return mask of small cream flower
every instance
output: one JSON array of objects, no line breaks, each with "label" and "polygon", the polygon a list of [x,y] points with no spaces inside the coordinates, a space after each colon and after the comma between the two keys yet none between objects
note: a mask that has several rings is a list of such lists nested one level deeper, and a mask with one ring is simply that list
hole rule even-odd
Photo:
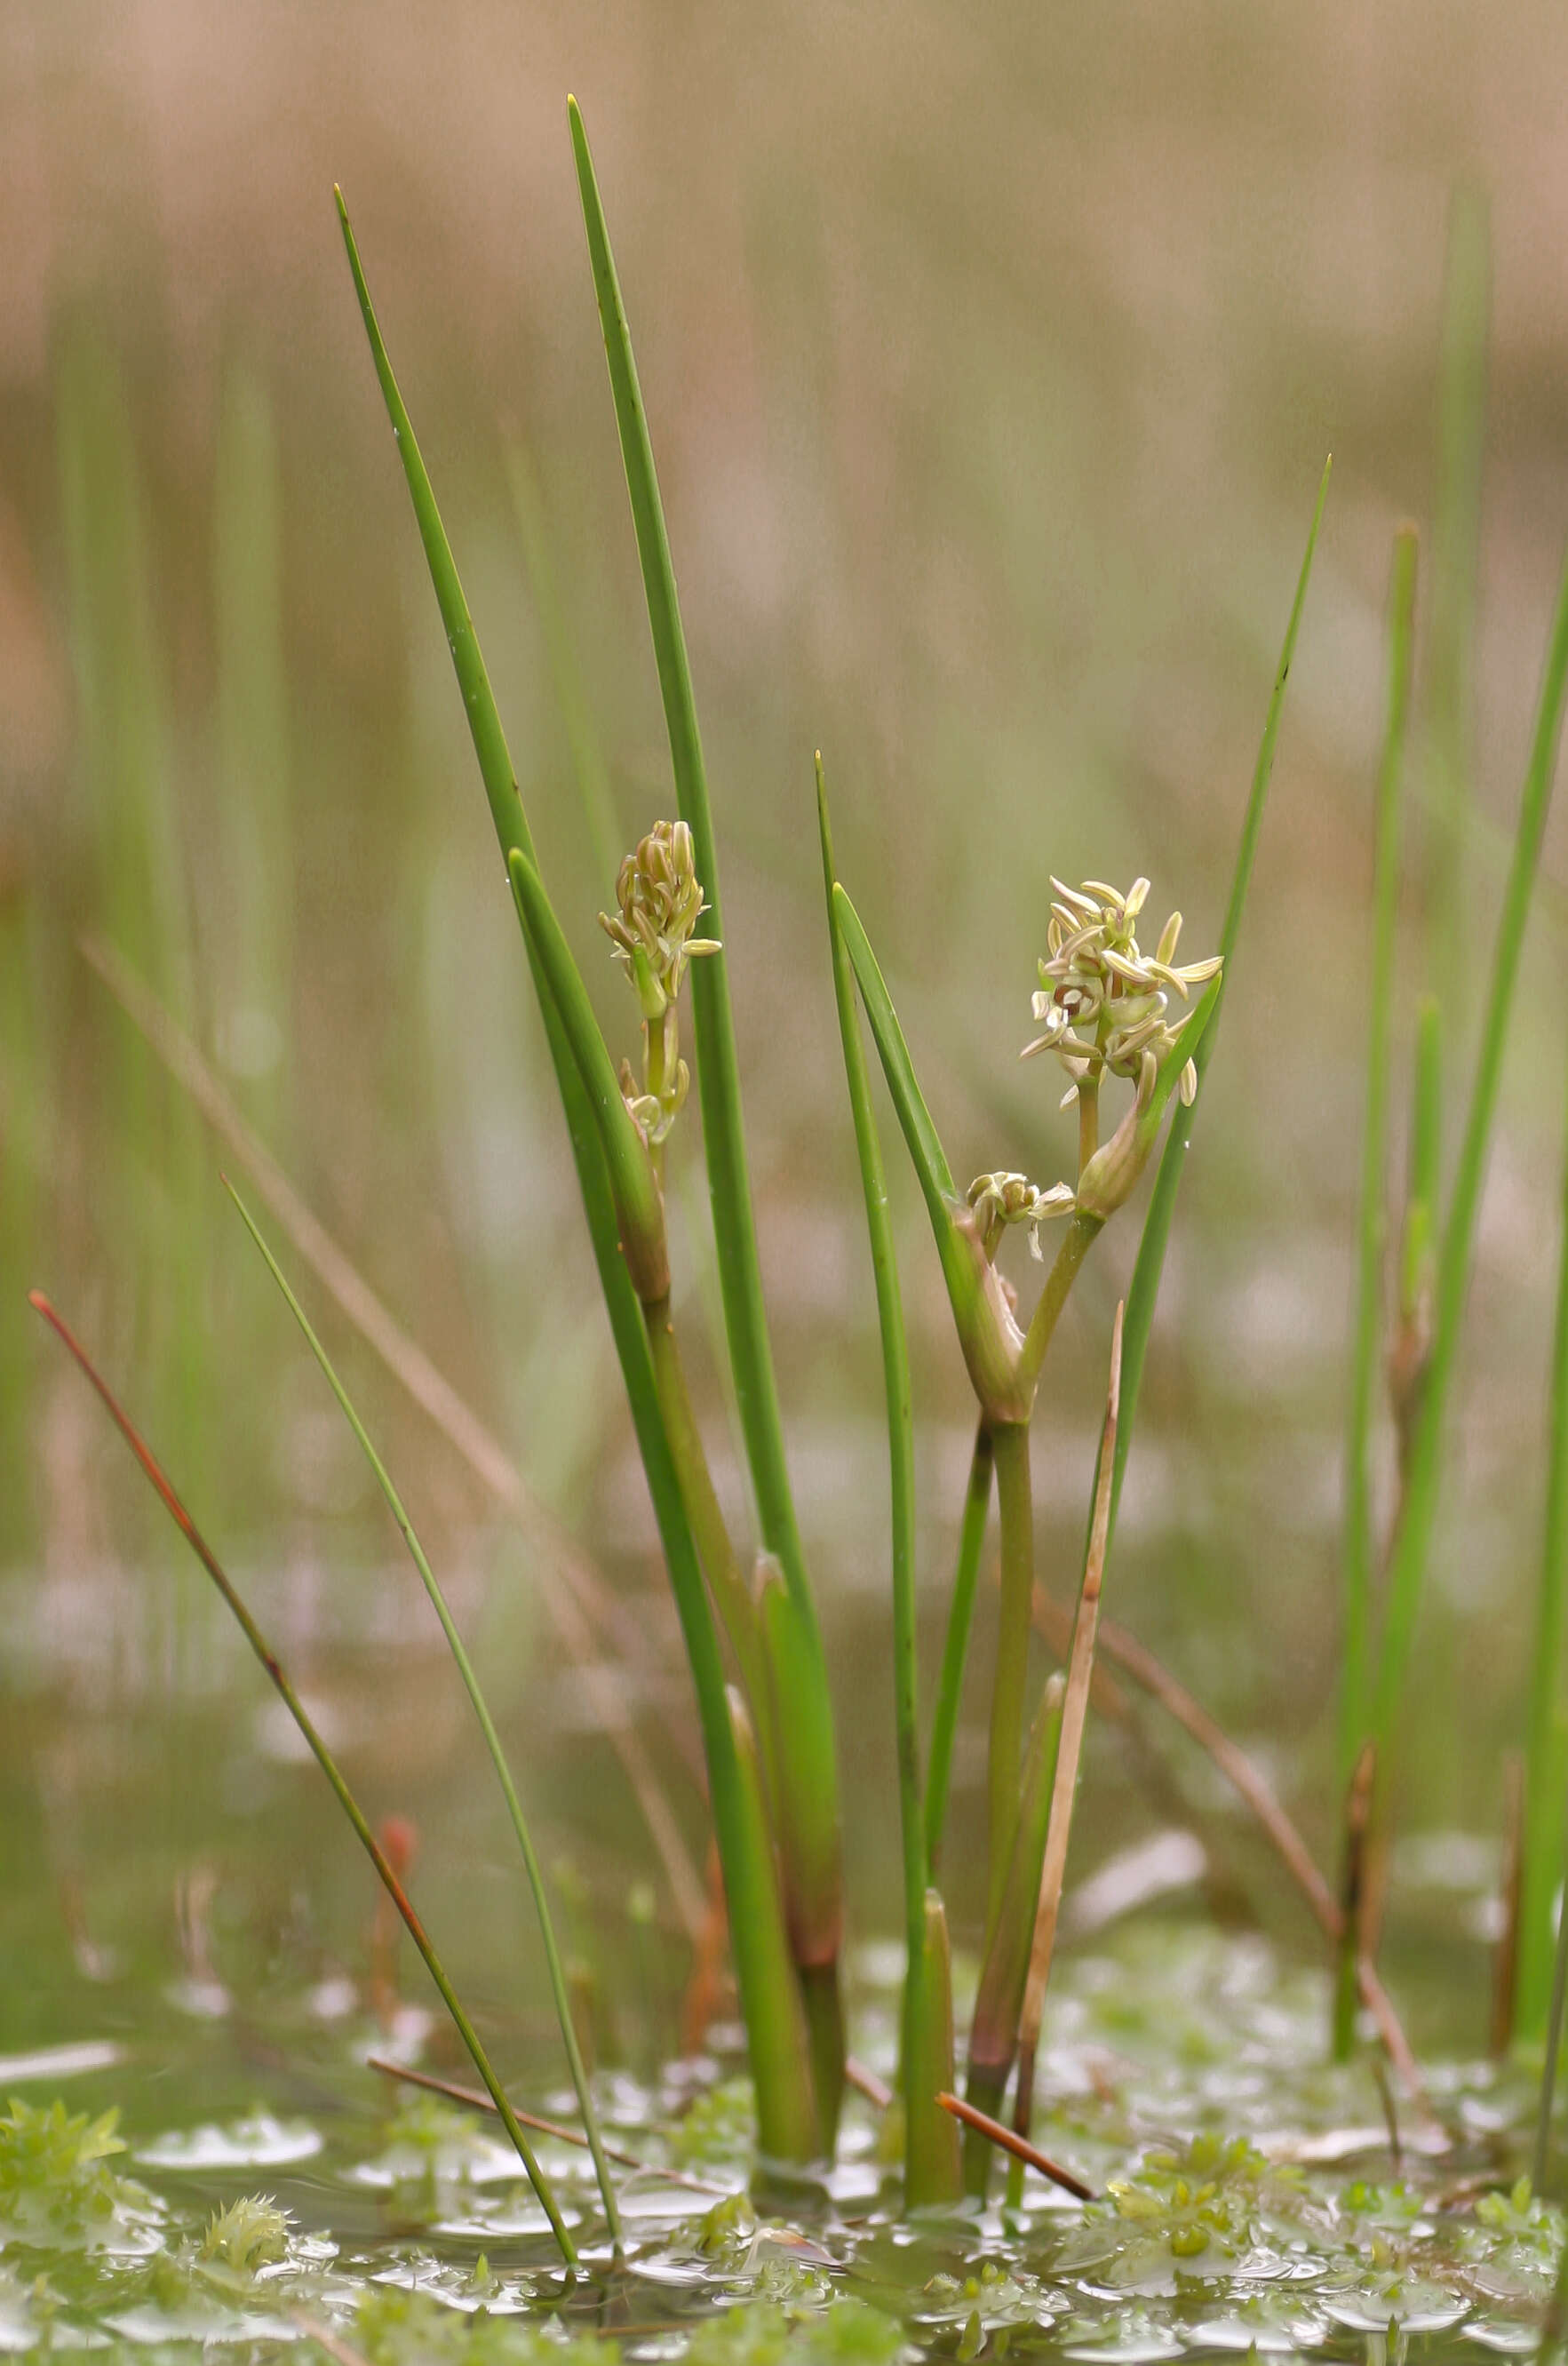
[{"label": "small cream flower", "polygon": [[688,959],[720,951],[718,940],[694,936],[698,919],[706,907],[695,872],[693,836],[685,821],[660,821],[623,862],[616,883],[617,915],[599,914],[600,924],[611,938],[615,955],[632,974],[647,1018],[661,1017],[665,1002],[678,996]]},{"label": "small cream flower", "polygon": [[[1192,986],[1204,984],[1221,971],[1221,957],[1179,966],[1173,962],[1181,926],[1179,912],[1169,917],[1153,957],[1141,952],[1134,928],[1149,892],[1149,881],[1141,877],[1124,893],[1094,879],[1075,889],[1053,877],[1055,895],[1047,932],[1048,952],[1038,963],[1040,985],[1032,998],[1033,1016],[1044,1028],[1020,1056],[1048,1051],[1059,1056],[1071,1080],[1063,1106],[1075,1098],[1079,1085],[1109,1072],[1138,1083],[1145,1074],[1145,1056],[1152,1055],[1156,1070],[1165,1064],[1180,1031],[1168,1018],[1172,995],[1185,1001]],[[1197,1088],[1196,1070],[1189,1061],[1179,1083],[1182,1099],[1190,1105]]]},{"label": "small cream flower", "polygon": [[987,1257],[992,1259],[1004,1227],[1022,1222],[1029,1226],[1031,1254],[1038,1261],[1043,1261],[1038,1232],[1042,1222],[1071,1212],[1076,1201],[1071,1187],[1059,1183],[1043,1191],[1020,1173],[998,1172],[980,1176],[969,1186],[967,1200],[980,1227],[982,1242]]}]

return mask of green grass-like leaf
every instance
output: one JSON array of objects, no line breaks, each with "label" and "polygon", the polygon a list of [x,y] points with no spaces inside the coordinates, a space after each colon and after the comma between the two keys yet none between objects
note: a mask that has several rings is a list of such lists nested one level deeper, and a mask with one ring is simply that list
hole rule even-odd
[{"label": "green grass-like leaf", "polygon": [[1329,484],[1330,464],[1325,464],[1274,682],[1251,785],[1219,950],[1224,961],[1213,1018],[1193,1056],[1199,1077],[1199,1092],[1190,1108],[1179,1102],[1152,1192],[1127,1299],[1122,1347],[1121,1413],[1116,1440],[1111,1518],[1112,1536],[1135,1420],[1143,1369],[1180,1183],[1201,1098],[1201,1083],[1214,1049],[1224,994],[1228,989],[1272,770],[1288,682]]},{"label": "green grass-like leaf", "polygon": [[178,1493],[77,1338],[42,1293],[33,1291],[29,1301],[59,1337],[97,1394],[153,1489],[221,1595],[325,1776],[344,1813],[402,1920],[492,2101],[569,2266],[576,2266],[577,2254],[552,2190],[424,1927],[321,1733],[262,1629],[188,1513]]},{"label": "green grass-like leaf", "polygon": [[951,1767],[994,1473],[994,1452],[989,1426],[983,1416],[977,1426],[961,1524],[960,1540],[934,1707],[925,1793],[925,1831],[927,1863],[933,1876],[940,1865],[951,1778]]},{"label": "green grass-like leaf", "polygon": [[1551,1373],[1547,1494],[1529,1689],[1517,1944],[1515,2036],[1527,2044],[1539,2043],[1545,2030],[1552,1974],[1554,1910],[1568,1824],[1563,1803],[1568,1783],[1568,1713],[1562,1664],[1568,1583],[1568,1148],[1564,1144],[1563,1205]]},{"label": "green grass-like leaf", "polygon": [[[694,964],[692,986],[699,1091],[719,1279],[736,1395],[764,1545],[779,1562],[795,1607],[791,1685],[799,1692],[794,1746],[781,1767],[784,1869],[796,1942],[815,1956],[829,1934],[836,1957],[841,1910],[837,1768],[825,1662],[789,1482],[757,1251],[726,952]],[[716,843],[695,702],[658,478],[627,321],[585,129],[576,101],[569,98],[569,118],[589,249],[669,738],[678,806],[693,834],[697,871],[706,896],[705,934],[723,941],[722,903]]]},{"label": "green grass-like leaf", "polygon": [[1374,1556],[1371,1507],[1371,1441],[1378,1391],[1386,1218],[1391,1048],[1399,882],[1399,811],[1411,687],[1417,548],[1414,528],[1395,536],[1390,588],[1386,723],[1375,798],[1372,966],[1368,996],[1369,1026],[1349,1391],[1348,1394],[1342,1583],[1344,1609],[1339,1746],[1339,1788],[1347,1785],[1364,1736]]},{"label": "green grass-like leaf", "polygon": [[1531,753],[1526,775],[1513,853],[1496,933],[1490,986],[1481,1026],[1478,1062],[1438,1263],[1431,1353],[1406,1468],[1403,1515],[1390,1560],[1384,1631],[1371,1704],[1371,1734],[1378,1748],[1378,1795],[1386,1801],[1393,1770],[1395,1729],[1437,1512],[1448,1401],[1455,1371],[1476,1228],[1524,937],[1553,784],[1568,676],[1568,569],[1565,565],[1550,637]]},{"label": "green grass-like leaf", "polygon": [[[931,2000],[926,1983],[928,1861],[919,1763],[915,1581],[916,1495],[911,1383],[900,1289],[886,1178],[856,1004],[854,975],[838,921],[833,893],[836,881],[825,779],[820,754],[816,760],[818,824],[840,1035],[861,1177],[876,1297],[889,1449],[894,1686],[907,1955],[903,2057],[911,2064],[929,2060],[932,2040],[925,2026]],[[942,2077],[932,2087],[929,2110],[908,2109],[906,2120],[906,2202],[910,2208],[950,2197],[953,2187],[942,2179],[953,2128],[933,2096],[951,2080]],[[951,2019],[946,2042],[951,2061]]]},{"label": "green grass-like leaf", "polygon": [[420,1539],[390,1477],[331,1359],[247,1206],[225,1177],[226,1188],[362,1450],[399,1529],[434,1611],[472,1707],[503,1797],[535,1904],[557,2018],[613,2239],[618,2248],[622,2238],[620,2217],[592,2091],[581,2051],[543,1874],[509,1764],[474,1667]]}]

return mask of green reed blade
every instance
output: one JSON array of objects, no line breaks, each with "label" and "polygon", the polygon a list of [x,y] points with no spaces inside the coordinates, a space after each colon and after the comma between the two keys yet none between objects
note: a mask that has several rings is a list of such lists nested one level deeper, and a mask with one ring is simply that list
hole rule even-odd
[{"label": "green reed blade", "polygon": [[[1065,1679],[1058,1672],[1046,1684],[1031,1730],[1019,1792],[1017,1821],[996,1918],[985,1946],[971,2026],[965,2093],[970,2105],[993,2118],[998,2114],[1017,2048],[1019,2021],[1029,1967],[1060,1737]],[[984,2201],[988,2188],[992,2146],[972,2130],[964,2146],[964,2172],[967,2190]]]},{"label": "green reed blade", "polygon": [[953,1212],[963,1205],[934,1123],[918,1083],[904,1034],[874,951],[847,891],[836,881],[831,895],[837,941],[842,941],[857,982],[897,1114],[935,1230],[952,1222]]},{"label": "green reed blade", "polygon": [[987,1786],[986,1944],[989,1946],[1000,1909],[1018,1823],[1020,1774],[1025,1742],[1025,1700],[1034,1586],[1034,1552],[1030,1434],[1027,1423],[998,1423],[992,1427],[1000,1543],[997,1642],[987,1740]]},{"label": "green reed blade", "polygon": [[1391,1048],[1400,866],[1400,809],[1411,689],[1417,546],[1415,529],[1405,528],[1394,539],[1389,598],[1386,721],[1374,806],[1373,953],[1368,997],[1369,1028],[1349,1385],[1348,1391],[1342,1569],[1343,1613],[1338,1788],[1344,1790],[1364,1740],[1374,1558],[1371,1500],[1371,1449],[1378,1395],[1385,1245]]},{"label": "green reed blade", "polygon": [[950,1942],[944,1905],[937,1889],[926,1892],[919,2017],[911,2014],[906,2022],[905,2073],[906,2148],[905,2202],[907,2210],[949,2204],[960,2199],[963,2184],[958,2125],[939,2101],[954,2084],[954,2044]]},{"label": "green reed blade", "polygon": [[79,1341],[42,1292],[30,1291],[28,1301],[55,1332],[95,1390],[164,1504],[220,1592],[324,1774],[352,1827],[417,1947],[516,2151],[570,2268],[577,2266],[577,2254],[548,2181],[421,1921],[328,1748],[264,1634],[188,1513],[181,1498]]},{"label": "green reed blade", "polygon": [[1394,1762],[1394,1731],[1437,1511],[1448,1396],[1455,1372],[1475,1234],[1523,941],[1553,785],[1568,677],[1568,568],[1565,563],[1549,643],[1533,743],[1521,799],[1518,823],[1494,952],[1492,977],[1481,1027],[1478,1061],[1438,1264],[1431,1351],[1406,1467],[1403,1513],[1390,1559],[1384,1630],[1371,1706],[1371,1737],[1377,1744],[1378,1795],[1386,1801]]},{"label": "green reed blade", "polygon": [[566,731],[579,798],[586,824],[593,864],[606,885],[616,878],[625,849],[610,775],[580,670],[555,568],[544,507],[531,456],[519,442],[508,441],[503,456],[526,571],[544,642],[550,678]]},{"label": "green reed blade", "polygon": [[1556,1941],[1546,2033],[1546,2052],[1539,2102],[1532,2179],[1534,2192],[1544,2199],[1546,2193],[1553,2102],[1562,2034],[1565,2004],[1568,2000],[1568,1909],[1562,1913]]},{"label": "green reed blade", "polygon": [[[907,1950],[904,2060],[925,2061],[929,2049],[925,1970],[929,1876],[919,1767],[915,1549],[916,1501],[911,1383],[897,1268],[883,1162],[857,1007],[853,970],[839,926],[833,894],[836,879],[824,771],[819,752],[816,759],[818,814],[840,1036],[862,1183],[878,1313],[889,1452],[894,1686]],[[940,2137],[938,2169],[954,2131],[933,2100],[951,2079],[936,2079],[925,2111],[906,2110],[906,2201],[912,2207],[943,2196],[922,2190],[934,2136]]]},{"label": "green reed blade", "polygon": [[1219,950],[1224,959],[1218,1004],[1201,1047],[1194,1054],[1200,1090],[1191,1106],[1178,1104],[1152,1192],[1127,1299],[1123,1338],[1121,1413],[1116,1442],[1111,1517],[1112,1534],[1134,1426],[1143,1369],[1178,1196],[1201,1097],[1202,1080],[1213,1054],[1250,881],[1283,710],[1285,695],[1329,484],[1331,460],[1325,463],[1270,697],[1247,803]]},{"label": "green reed blade", "polygon": [[[791,1681],[805,1684],[795,1745],[784,1761],[785,1864],[795,1944],[813,1962],[829,1940],[837,1957],[840,1910],[839,1786],[824,1655],[788,1478],[781,1414],[764,1309],[745,1143],[727,955],[721,952],[692,965],[699,1095],[719,1277],[736,1395],[764,1545],[779,1562],[794,1604],[800,1644]],[[656,468],[625,310],[582,118],[574,99],[569,99],[569,118],[588,243],[670,743],[678,806],[692,829],[698,872],[708,903],[705,933],[722,941],[721,893],[709,798],[690,669]],[[827,1887],[812,1888],[791,1836],[807,1830],[811,1862],[833,1867]],[[812,1822],[826,1811],[831,1826],[816,1830]]]},{"label": "green reed blade", "polygon": [[1568,1782],[1568,1710],[1562,1669],[1568,1563],[1568,1147],[1564,1143],[1563,1210],[1552,1357],[1547,1494],[1529,1689],[1517,1944],[1515,2030],[1517,2041],[1537,2045],[1545,2032],[1551,1980],[1554,1911],[1564,1852],[1564,1794]]},{"label": "green reed blade", "polygon": [[[720,1275],[737,1392],[765,1544],[780,1559],[792,1594],[806,1592],[804,1565],[784,1453],[782,1426],[762,1300],[743,1126],[727,955],[719,952],[692,965],[692,991],[699,1056],[698,1077]],[[716,841],[690,668],[656,468],[625,309],[582,118],[575,100],[568,98],[570,128],[669,739],[679,809],[692,829],[698,872],[708,905],[704,933],[723,941],[721,894]]]},{"label": "green reed blade", "polygon": [[[776,1880],[771,1850],[757,1853],[739,1795],[739,1779],[717,1639],[663,1424],[641,1308],[619,1247],[619,1227],[597,1126],[561,1018],[530,948],[529,957],[562,1102],[592,1245],[696,1693],[714,1820],[730,1913],[732,1944],[756,2089],[760,2140],[770,2154],[787,2155],[797,2108],[794,2091],[805,2062],[753,2017],[748,1999],[767,1993],[768,1967],[757,1959],[753,1934],[764,1929]],[[388,359],[340,192],[337,200],[348,257],[381,389],[399,448],[503,860],[519,851],[532,865],[534,850],[495,702],[426,469]]]},{"label": "green reed blade", "polygon": [[1425,995],[1417,1005],[1408,1182],[1399,1260],[1398,1310],[1401,1325],[1411,1332],[1411,1352],[1424,1353],[1416,1334],[1429,1319],[1440,1216],[1441,1155],[1442,1040],[1441,1007],[1436,996]]},{"label": "green reed blade", "polygon": [[1468,1008],[1474,983],[1470,926],[1476,622],[1492,276],[1488,205],[1480,190],[1460,183],[1450,197],[1445,272],[1431,573],[1431,603],[1426,671],[1425,784],[1430,831],[1427,880],[1426,985],[1441,997],[1450,1025]]},{"label": "green reed blade", "polygon": [[[347,256],[380,389],[396,440],[503,862],[516,851],[535,863],[535,851],[501,719],[433,488],[379,330],[341,190],[334,191]],[[599,1132],[561,1019],[529,946],[529,960],[562,1103],[596,1264],[649,1484],[658,1501],[655,1469],[667,1459],[641,1310],[619,1248],[618,1226]],[[666,1517],[684,1524],[671,1474],[660,1526],[663,1537]]]},{"label": "green reed blade", "polygon": [[506,1756],[473,1665],[418,1536],[390,1477],[323,1346],[244,1201],[225,1176],[225,1187],[365,1455],[434,1608],[471,1705],[503,1797],[535,1904],[557,2018],[613,2241],[618,2249],[622,2241],[621,2222],[596,2111],[580,2046],[542,1871]]},{"label": "green reed blade", "polygon": [[286,1139],[288,1061],[281,1055],[290,1030],[292,979],[292,892],[297,860],[291,782],[290,697],[285,637],[284,515],[282,476],[272,407],[261,379],[237,362],[224,375],[213,489],[213,589],[218,771],[223,793],[213,801],[223,850],[222,986],[228,1019],[274,1029],[277,1056],[268,1072],[253,1081],[247,1098],[271,1134]]},{"label": "green reed blade", "polygon": [[[823,2151],[823,2136],[802,1996],[792,1956],[779,1883],[771,1878],[728,1893],[731,1935],[739,1977],[744,1947],[748,1984],[743,1989],[755,2078],[759,2052],[769,2069],[769,2117],[764,2117],[764,2094],[758,2089],[759,2135],[763,2159],[798,2167],[817,2160]],[[755,1737],[741,1696],[731,1687],[727,1696],[739,1854],[747,1867],[773,1870],[773,1842]],[[742,1915],[749,1920],[744,1933],[736,1927]]]},{"label": "green reed blade", "polygon": [[1027,1420],[1031,1393],[1018,1385],[1016,1367],[1022,1341],[998,1278],[985,1256],[965,1203],[958,1195],[939,1136],[917,1081],[908,1045],[879,965],[858,915],[842,884],[834,884],[832,900],[834,925],[848,954],[899,1124],[927,1206],[957,1331],[981,1408],[999,1422]]},{"label": "green reed blade", "polygon": [[991,1429],[983,1415],[977,1426],[963,1513],[958,1554],[934,1707],[925,1798],[925,1842],[928,1865],[934,1873],[940,1863],[951,1779],[951,1766],[979,1572],[988,1514],[994,1466]]}]

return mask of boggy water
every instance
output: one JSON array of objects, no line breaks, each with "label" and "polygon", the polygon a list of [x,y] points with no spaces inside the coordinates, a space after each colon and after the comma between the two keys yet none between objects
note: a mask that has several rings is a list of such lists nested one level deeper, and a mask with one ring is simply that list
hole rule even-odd
[{"label": "boggy water", "polygon": [[[1050,2358],[1145,2361],[1239,2354],[1390,2360],[1536,2351],[1564,2238],[1563,2213],[1523,2182],[1536,2090],[1529,2075],[1484,2061],[1428,2061],[1426,2107],[1395,2095],[1391,2109],[1370,2056],[1340,2070],[1325,2064],[1326,1981],[1256,1937],[1223,1936],[1198,1921],[1131,1921],[1062,1965],[1053,1989],[1037,2139],[1104,2197],[1084,2207],[1031,2178],[1021,2207],[900,2221],[891,2124],[856,2095],[829,2191],[792,2203],[748,2197],[749,2092],[730,2050],[646,2079],[599,2073],[609,2140],[647,2165],[617,2171],[627,2238],[624,2265],[613,2263],[585,2155],[540,2139],[585,2264],[569,2278],[513,2157],[477,2113],[392,2085],[365,2065],[376,2047],[447,2064],[444,2033],[411,2000],[374,2020],[345,1980],[248,1999],[172,1995],[156,2036],[108,2037],[84,2014],[69,2037],[0,2062],[0,2093],[15,2098],[0,2125],[0,2349],[92,2349],[175,2359],[545,2360],[569,2355],[710,2360]],[[893,2067],[896,1957],[872,1948],[855,1965],[855,2044],[874,2068]],[[536,2088],[529,2100],[570,2118],[570,2094]]]}]

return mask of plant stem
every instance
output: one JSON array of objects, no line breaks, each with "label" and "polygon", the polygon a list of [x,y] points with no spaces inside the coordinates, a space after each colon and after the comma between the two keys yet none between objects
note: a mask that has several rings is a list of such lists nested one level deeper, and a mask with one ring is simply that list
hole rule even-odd
[{"label": "plant stem", "polygon": [[194,1522],[171,1482],[73,1332],[41,1291],[29,1292],[29,1301],[56,1333],[98,1395],[154,1490],[224,1600],[321,1769],[360,1842],[405,1924],[489,2094],[540,2203],[569,2268],[577,2266],[577,2255],[551,2189],[468,2017],[460,2003],[419,1917],[324,1741],[264,1634]]},{"label": "plant stem", "polygon": [[[953,2046],[950,1975],[944,1999],[932,1977],[933,1916],[941,1920],[941,1964],[946,1966],[946,1927],[940,1897],[929,1890],[930,1855],[919,1767],[915,1548],[916,1498],[911,1384],[897,1267],[883,1161],[856,1003],[853,969],[839,927],[833,895],[836,876],[821,753],[815,758],[818,819],[837,1012],[867,1222],[877,1305],[889,1456],[893,1664],[906,1943],[906,1978],[902,2056],[906,2068],[906,2205],[911,2208],[950,2197],[954,2182],[946,2176],[954,2132],[933,2101],[937,2089],[950,2085]],[[919,2091],[916,2072],[931,2067],[933,2046],[947,2067],[945,2075],[932,2075],[928,2096]],[[945,2011],[945,2038],[935,2026]]]},{"label": "plant stem", "polygon": [[1478,1063],[1438,1267],[1432,1351],[1411,1447],[1404,1506],[1391,1557],[1384,1629],[1371,1706],[1371,1731],[1379,1750],[1374,1825],[1386,1820],[1378,1811],[1389,1797],[1396,1763],[1395,1729],[1437,1511],[1449,1393],[1455,1370],[1474,1239],[1525,931],[1553,783],[1568,675],[1568,569],[1565,566],[1552,624],[1531,753],[1524,784],[1514,851],[1495,940],[1491,985],[1482,1022]]},{"label": "plant stem", "polygon": [[925,1797],[925,1843],[928,1865],[934,1876],[940,1862],[950,1788],[951,1768],[976,1595],[988,1514],[994,1463],[994,1449],[990,1426],[983,1415],[977,1425],[962,1521],[958,1554],[934,1710]]},{"label": "plant stem", "polygon": [[1515,2028],[1517,2039],[1538,2044],[1545,2027],[1552,1948],[1554,1901],[1563,1857],[1563,1788],[1568,1777],[1568,1727],[1563,1698],[1564,1593],[1568,1585],[1568,1149],[1565,1143],[1562,1182],[1563,1204],[1551,1375],[1547,1494],[1531,1672],[1527,1748]]},{"label": "plant stem", "polygon": [[621,2222],[593,2100],[581,2054],[543,1875],[507,1758],[468,1654],[421,1542],[392,1481],[321,1341],[247,1207],[225,1177],[223,1182],[365,1455],[433,1606],[472,1707],[502,1794],[535,1904],[556,2014],[613,2240],[618,2251],[622,2244]]},{"label": "plant stem", "polygon": [[1368,998],[1369,1029],[1349,1390],[1348,1393],[1343,1550],[1343,1636],[1338,1756],[1340,1786],[1348,1784],[1365,1736],[1372,1587],[1371,1441],[1377,1390],[1385,1241],[1391,1043],[1399,882],[1399,810],[1411,682],[1417,542],[1413,528],[1404,528],[1394,538],[1390,592],[1386,725],[1376,793],[1373,875],[1373,958]]},{"label": "plant stem", "polygon": [[1052,1964],[1073,1818],[1073,1808],[1088,1714],[1101,1593],[1110,1534],[1114,1453],[1119,1406],[1124,1308],[1119,1302],[1112,1335],[1107,1397],[1091,1527],[1067,1671],[1047,1834],[1028,1976],[1019,2026],[1019,2066],[1014,2124],[1020,2136],[1028,2137],[1032,2112],[1035,2056],[1047,1982]]},{"label": "plant stem", "polygon": [[1325,464],[1273,683],[1247,806],[1219,949],[1224,960],[1219,1003],[1193,1056],[1200,1088],[1190,1107],[1178,1101],[1149,1202],[1128,1296],[1123,1345],[1122,1403],[1111,1502],[1112,1536],[1133,1436],[1144,1366],[1180,1183],[1201,1097],[1202,1081],[1216,1043],[1256,854],[1296,642],[1327,493],[1331,463]]},{"label": "plant stem", "polygon": [[[736,1393],[765,1548],[777,1559],[794,1602],[801,1645],[791,1677],[818,1696],[802,1713],[794,1747],[779,1776],[793,1795],[782,1817],[793,1934],[806,1959],[838,1951],[841,1920],[838,1783],[825,1661],[791,1493],[762,1294],[746,1149],[726,952],[694,963],[692,981],[703,1126],[719,1275]],[[568,99],[570,128],[681,813],[690,826],[707,904],[704,932],[723,938],[718,862],[691,672],[651,442],[623,299],[584,126],[575,99]],[[814,1879],[792,1842],[795,1830],[805,1830]],[[832,1819],[830,1832],[809,1828],[824,1812]]]},{"label": "plant stem", "polygon": [[1017,1823],[1033,1584],[1033,1528],[1028,1427],[1022,1424],[997,1424],[992,1434],[998,1492],[1001,1552],[999,1614],[988,1745],[987,1891],[986,1931],[987,1946],[999,1912]]},{"label": "plant stem", "polygon": [[[644,1308],[646,1326],[665,1428],[687,1518],[714,1601],[738,1664],[751,1714],[761,1728],[768,1717],[768,1696],[755,1601],[740,1571],[713,1483],[711,1472],[688,1391],[668,1299]],[[772,1769],[773,1752],[764,1741],[763,1763]]]},{"label": "plant stem", "polygon": [[1103,1226],[1103,1219],[1077,1210],[1070,1219],[1026,1333],[1020,1362],[1020,1382],[1030,1391],[1036,1385],[1055,1326],[1082,1262]]}]

